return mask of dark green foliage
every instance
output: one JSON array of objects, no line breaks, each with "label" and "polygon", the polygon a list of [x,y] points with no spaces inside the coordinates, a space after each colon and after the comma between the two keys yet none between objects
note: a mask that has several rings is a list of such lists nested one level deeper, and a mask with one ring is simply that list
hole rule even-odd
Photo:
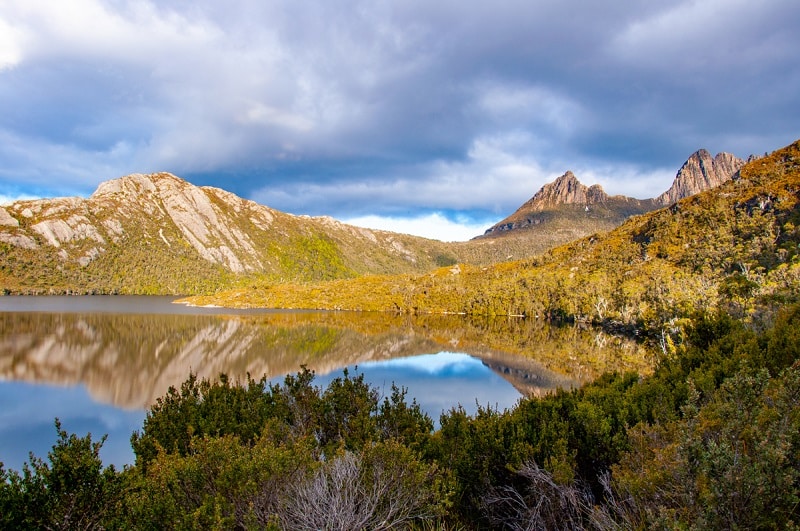
[{"label": "dark green foliage", "polygon": [[438,267],[446,267],[455,265],[458,261],[456,258],[450,255],[442,254],[437,254],[434,260],[435,265]]},{"label": "dark green foliage", "polygon": [[[137,456],[136,487],[127,498],[128,508],[142,527],[192,528],[266,526],[273,525],[294,528],[301,521],[321,522],[320,512],[312,513],[308,504],[300,502],[315,494],[354,512],[365,522],[420,520],[440,514],[448,502],[446,477],[434,464],[418,461],[417,452],[432,432],[432,421],[414,404],[405,403],[405,391],[394,387],[392,395],[380,403],[377,391],[365,383],[363,373],[352,377],[347,370],[324,390],[313,386],[313,373],[307,370],[286,377],[282,385],[251,380],[245,385],[234,385],[224,376],[217,382],[199,381],[192,375],[177,392],[174,388],[149,411],[142,431],[131,439]],[[329,481],[344,481],[341,487],[356,490],[338,495],[327,487]],[[350,506],[356,494],[367,501],[357,507]],[[349,528],[350,520],[344,519],[341,528]]]},{"label": "dark green foliage", "polygon": [[769,370],[771,374],[776,374],[793,363],[800,358],[800,305],[793,305],[779,312],[773,327],[766,332],[763,343],[765,343],[764,347],[760,352],[760,357],[756,360],[757,366],[762,366]]},{"label": "dark green foliage", "polygon": [[378,392],[365,383],[363,373],[351,378],[345,369],[343,378],[337,378],[332,381],[317,403],[315,414],[316,437],[326,454],[331,455],[339,446],[350,451],[359,450],[367,443],[375,440],[378,434],[375,418],[378,408]]},{"label": "dark green foliage", "polygon": [[693,391],[685,407],[683,419],[653,426],[641,426],[631,433],[632,449],[614,469],[616,494],[624,501],[620,519],[633,527],[685,527],[690,525],[700,529],[791,529],[798,520],[800,465],[797,459],[800,446],[800,371],[796,365],[777,378],[770,378],[766,370],[743,370],[725,381],[712,398],[705,402]]},{"label": "dark green foliage", "polygon": [[116,504],[122,497],[121,478],[112,466],[104,468],[98,453],[106,437],[94,443],[89,433],[84,437],[66,433],[57,418],[55,424],[58,440],[49,453],[47,461],[31,455],[29,462],[24,464],[22,474],[13,471],[5,472],[0,465],[0,479],[4,480],[0,488],[0,525],[4,529],[103,529],[107,519],[113,516]]},{"label": "dark green foliage", "polygon": [[434,428],[432,419],[422,411],[415,398],[409,405],[406,401],[407,389],[398,387],[393,383],[391,387],[391,396],[385,397],[379,408],[377,419],[377,425],[380,440],[396,440],[401,442],[406,446],[415,451],[420,451],[428,440]]},{"label": "dark green foliage", "polygon": [[199,380],[193,375],[182,384],[180,391],[172,388],[152,406],[145,419],[142,431],[134,433],[131,440],[138,466],[145,470],[160,450],[184,456],[189,453],[192,440],[199,437],[233,435],[244,444],[251,444],[262,435],[266,426],[270,427],[272,437],[295,439],[307,436],[313,437],[322,453],[330,455],[340,448],[356,451],[373,442],[394,438],[421,446],[433,429],[432,420],[421,411],[416,402],[405,403],[405,391],[393,387],[393,394],[380,405],[377,391],[366,383],[363,374],[351,376],[347,370],[342,377],[335,378],[324,391],[313,385],[314,372],[305,369],[295,375],[288,375],[282,384],[268,384],[265,379],[257,381],[250,378],[246,384],[234,384],[223,374],[218,381]]},{"label": "dark green foliage", "polygon": [[188,455],[168,454],[162,451],[149,465],[146,474],[137,470],[131,481],[133,485],[125,501],[129,522],[135,522],[136,528],[157,529],[268,528],[277,523],[277,516],[285,500],[288,486],[303,482],[315,467],[313,445],[307,440],[300,440],[296,443],[278,444],[266,437],[260,438],[251,445],[243,444],[237,437],[227,435],[218,437],[192,437]]},{"label": "dark green foliage", "polygon": [[518,529],[531,522],[544,528],[791,528],[800,521],[800,371],[798,331],[800,304],[775,314],[764,329],[749,327],[727,315],[695,315],[678,343],[665,349],[652,375],[607,374],[579,389],[524,400],[506,413],[480,406],[474,416],[457,407],[442,415],[438,432],[415,402],[407,403],[405,389],[395,387],[383,398],[358,375],[346,372],[324,389],[313,385],[314,374],[306,369],[274,385],[263,380],[234,383],[224,376],[214,382],[191,377],[178,389],[172,389],[150,409],[142,429],[132,437],[137,465],[121,473],[102,467],[97,453],[101,443],[68,435],[57,425],[59,439],[46,463],[33,457],[22,473],[0,469],[0,524],[5,528],[74,526],[151,529],[377,527],[420,525],[429,520],[473,527]]},{"label": "dark green foliage", "polygon": [[182,385],[180,390],[171,387],[166,395],[158,400],[148,413],[141,432],[135,432],[131,439],[138,466],[146,468],[148,462],[155,458],[159,448],[182,455],[188,452],[192,437],[234,435],[246,442],[251,442],[260,435],[267,418],[275,411],[287,409],[285,404],[279,404],[272,393],[266,393],[267,385],[264,379],[257,382],[251,379],[244,385],[232,384],[226,376],[222,375],[217,383],[206,380],[198,381],[195,375],[191,375]]}]

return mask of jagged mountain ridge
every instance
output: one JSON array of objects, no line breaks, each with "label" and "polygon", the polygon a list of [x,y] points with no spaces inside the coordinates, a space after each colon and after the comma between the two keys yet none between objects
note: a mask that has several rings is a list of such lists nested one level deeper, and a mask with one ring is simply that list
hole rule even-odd
[{"label": "jagged mountain ridge", "polygon": [[[484,236],[495,236],[512,231],[532,228],[553,222],[557,217],[565,218],[577,228],[588,220],[596,220],[602,224],[617,225],[631,215],[647,212],[656,208],[652,200],[640,200],[623,196],[609,196],[600,185],[595,184],[589,187],[581,183],[573,173],[568,171],[551,183],[546,184],[530,199],[509,216],[486,231]],[[578,219],[572,219],[577,215]]]},{"label": "jagged mountain ridge", "polygon": [[[580,182],[570,170],[552,182],[545,185],[529,200],[519,210],[541,211],[566,204],[592,205],[606,203],[612,199],[603,189],[600,185],[596,184],[588,187]],[[638,200],[621,196],[615,196],[614,199],[637,202]]]},{"label": "jagged mountain ridge", "polygon": [[603,230],[609,230],[619,225],[630,216],[645,213],[671,204],[681,199],[715,187],[732,178],[746,162],[729,153],[720,153],[712,158],[708,151],[701,149],[690,156],[677,173],[670,189],[654,199],[638,199],[621,195],[609,196],[598,183],[590,186],[583,185],[572,172],[568,171],[554,181],[545,185],[530,199],[509,216],[488,229],[481,237],[491,237],[506,236],[520,230],[527,231],[526,237],[536,237],[534,233],[544,233],[539,238],[551,240],[561,232],[561,238],[556,242],[549,241],[549,247]]},{"label": "jagged mountain ridge", "polygon": [[259,276],[277,281],[350,277],[366,273],[420,272],[456,259],[448,254],[447,244],[417,237],[350,226],[327,217],[293,216],[239,197],[219,188],[197,187],[167,172],[149,175],[135,174],[102,183],[89,198],[63,198],[15,202],[0,208],[0,282],[5,292],[30,292],[169,293],[182,294],[212,291],[248,277]]},{"label": "jagged mountain ridge", "polygon": [[[543,189],[485,237],[466,242],[447,243],[395,233],[353,227],[327,217],[293,216],[244,199],[219,188],[197,187],[169,173],[135,174],[102,183],[90,198],[59,198],[17,202],[0,207],[0,290],[7,293],[70,293],[200,294],[256,281],[266,285],[281,282],[353,277],[363,274],[416,273],[459,262],[480,265],[531,256],[592,233],[612,229],[632,215],[655,209],[654,201],[607,195],[599,185],[584,187],[570,171]],[[714,176],[733,165],[728,159],[704,157],[699,151],[697,163],[685,163],[673,186],[681,194],[710,180],[704,169],[719,167]]]},{"label": "jagged mountain ridge", "polygon": [[729,153],[719,153],[714,157],[704,148],[694,153],[684,164],[679,171],[670,189],[653,200],[657,206],[668,206],[684,198],[706,190],[714,188],[731,179],[741,168],[745,163],[745,161]]}]

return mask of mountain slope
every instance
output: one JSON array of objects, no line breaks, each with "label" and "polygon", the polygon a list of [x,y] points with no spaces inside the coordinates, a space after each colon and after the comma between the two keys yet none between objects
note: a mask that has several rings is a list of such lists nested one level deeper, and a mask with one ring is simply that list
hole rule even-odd
[{"label": "mountain slope", "polygon": [[261,278],[268,281],[338,278],[373,273],[424,271],[455,260],[444,243],[421,238],[348,226],[332,219],[289,215],[243,199],[218,188],[198,187],[167,173],[148,175],[131,175],[101,184],[91,197],[22,201],[0,208],[0,279],[6,292],[201,293]]},{"label": "mountain slope", "polygon": [[656,206],[649,200],[640,200],[623,196],[610,196],[598,185],[586,186],[579,181],[572,172],[567,172],[551,183],[546,184],[528,201],[518,208],[515,212],[486,231],[481,238],[514,235],[540,239],[547,248],[596,232],[609,230],[617,226],[630,216],[653,210]]},{"label": "mountain slope", "polygon": [[[135,174],[101,184],[90,198],[64,198],[16,202],[0,209],[0,289],[7,293],[92,293],[187,294],[207,293],[240,285],[347,278],[365,274],[418,273],[458,262],[481,265],[538,255],[548,249],[583,236],[612,229],[628,217],[655,208],[654,202],[607,195],[599,186],[585,187],[569,172],[544,188],[511,216],[486,233],[490,235],[467,242],[447,243],[406,235],[349,226],[332,219],[290,215],[254,203],[217,188],[197,187],[168,173],[148,175]],[[730,170],[736,163],[719,155],[709,163],[704,156],[691,164],[689,160],[676,179],[676,193],[684,193]]]},{"label": "mountain slope", "polygon": [[634,217],[609,233],[588,237],[555,249],[539,257],[482,268],[460,265],[417,276],[373,277],[305,286],[275,286],[266,290],[243,290],[193,302],[268,307],[342,308],[412,312],[440,312],[482,315],[518,315],[582,319],[659,330],[698,310],[720,309],[743,316],[756,316],[771,305],[799,298],[800,286],[800,141],[741,168],[737,177],[714,189],[683,199],[671,207]]},{"label": "mountain slope", "polygon": [[[620,195],[610,196],[599,185],[585,186],[570,171],[542,187],[535,195],[512,214],[489,229],[475,240],[497,238],[514,239],[519,247],[524,245],[535,250],[531,254],[538,254],[546,250],[591,234],[610,230],[620,225],[631,216],[649,212],[695,194],[715,187],[730,179],[745,162],[728,153],[720,153],[714,158],[705,150],[701,149],[690,156],[678,172],[670,189],[655,199],[637,199]],[[506,242],[505,246],[512,246],[511,242]]]}]

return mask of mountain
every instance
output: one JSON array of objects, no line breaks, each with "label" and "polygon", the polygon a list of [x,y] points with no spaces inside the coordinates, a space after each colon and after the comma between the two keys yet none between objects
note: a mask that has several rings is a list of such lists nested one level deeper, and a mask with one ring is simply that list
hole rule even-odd
[{"label": "mountain", "polygon": [[540,254],[555,247],[591,234],[608,231],[618,226],[631,216],[654,210],[656,206],[652,200],[640,200],[619,195],[609,196],[600,185],[587,186],[581,183],[573,173],[568,171],[551,183],[546,184],[529,200],[508,217],[486,230],[484,234],[475,238],[470,243],[474,246],[500,244],[507,255],[495,261],[523,258]]},{"label": "mountain", "polygon": [[702,148],[690,156],[678,172],[670,189],[654,199],[637,199],[620,195],[610,196],[597,184],[588,187],[580,182],[572,172],[568,171],[551,183],[546,184],[530,199],[509,216],[488,229],[476,239],[514,237],[520,244],[525,243],[536,250],[532,254],[538,254],[556,246],[594,233],[613,229],[630,217],[667,206],[681,199],[715,187],[732,178],[745,162],[729,153],[720,153],[714,158]]},{"label": "mountain", "polygon": [[655,203],[660,206],[667,206],[676,202],[681,199],[718,186],[732,178],[746,162],[730,153],[720,153],[713,157],[704,148],[694,153],[684,164],[679,171],[670,189],[654,199]]},{"label": "mountain", "polygon": [[569,171],[551,183],[547,184],[517,211],[543,211],[557,206],[574,204],[585,205],[594,205],[607,202],[609,197],[598,184],[588,187],[579,182],[573,173]]},{"label": "mountain", "polygon": [[[557,245],[616,227],[629,217],[656,208],[655,201],[607,195],[598,184],[587,188],[570,172],[548,185],[505,220],[471,242],[445,243],[418,237],[350,226],[327,217],[293,216],[241,198],[218,188],[197,187],[169,173],[135,174],[102,183],[89,198],[60,198],[17,202],[0,207],[0,290],[6,293],[88,293],[201,294],[244,285],[267,286],[283,282],[350,278],[366,274],[418,273],[461,262],[480,266],[538,255]],[[677,195],[717,181],[735,168],[738,162],[721,154],[711,161],[700,155],[685,164],[674,184]]]},{"label": "mountain", "polygon": [[633,217],[612,231],[586,237],[534,257],[482,267],[459,265],[412,277],[367,277],[306,286],[278,286],[268,292],[241,290],[193,301],[197,304],[237,305],[243,300],[249,305],[268,307],[321,308],[337,307],[365,310],[390,310],[413,313],[461,313],[469,315],[520,315],[538,318],[586,320],[665,334],[699,311],[721,311],[740,318],[764,319],[772,308],[800,299],[800,141],[764,157],[750,161],[731,179],[717,187],[681,200],[668,207]]},{"label": "mountain", "polygon": [[367,273],[395,273],[424,271],[456,260],[445,243],[422,238],[350,226],[326,217],[293,216],[244,199],[221,189],[195,186],[167,172],[149,175],[135,174],[102,183],[89,198],[62,198],[16,202],[0,208],[0,286],[9,293],[61,293],[66,292],[187,294],[209,292],[238,282],[300,280],[351,277]]},{"label": "mountain", "polygon": [[495,236],[507,232],[551,224],[564,217],[570,223],[594,227],[616,226],[629,216],[653,210],[655,206],[651,200],[640,200],[623,196],[609,196],[600,185],[586,186],[579,181],[572,172],[568,171],[551,183],[546,184],[530,199],[509,216],[486,231],[484,236]]}]

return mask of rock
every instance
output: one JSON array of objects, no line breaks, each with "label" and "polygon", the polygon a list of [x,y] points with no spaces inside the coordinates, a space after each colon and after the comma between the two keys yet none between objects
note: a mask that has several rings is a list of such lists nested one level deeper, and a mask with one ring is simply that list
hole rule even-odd
[{"label": "rock", "polygon": [[568,171],[551,183],[545,185],[527,202],[521,208],[531,211],[541,211],[561,205],[576,204],[594,204],[607,201],[609,196],[604,191],[600,185],[593,185],[589,187],[582,184],[571,171]]},{"label": "rock", "polygon": [[[511,215],[487,230],[482,237],[504,236],[510,233],[524,230],[530,235],[535,231],[539,237],[550,242],[554,246],[599,230],[607,230],[619,224],[631,215],[647,212],[656,208],[652,200],[642,200],[618,195],[609,196],[598,183],[588,187],[581,183],[572,172],[568,171],[553,182],[544,185],[538,192]],[[584,215],[576,217],[578,211]]]},{"label": "rock", "polygon": [[19,234],[11,234],[0,232],[0,241],[9,244],[13,246],[31,250],[39,248],[34,239],[28,236]]},{"label": "rock", "polygon": [[0,207],[0,225],[14,227],[19,227],[19,221],[10,215],[5,208]]},{"label": "rock", "polygon": [[684,198],[709,189],[714,188],[732,178],[746,162],[729,153],[720,153],[713,157],[706,149],[701,149],[690,156],[678,172],[671,188],[653,200],[658,206],[668,206]]},{"label": "rock", "polygon": [[78,215],[72,215],[66,220],[56,218],[45,220],[32,226],[31,229],[42,236],[48,243],[54,247],[61,247],[61,244],[70,242],[74,240],[82,240],[91,239],[99,243],[105,243],[104,238],[100,234],[97,229],[86,217]]}]

